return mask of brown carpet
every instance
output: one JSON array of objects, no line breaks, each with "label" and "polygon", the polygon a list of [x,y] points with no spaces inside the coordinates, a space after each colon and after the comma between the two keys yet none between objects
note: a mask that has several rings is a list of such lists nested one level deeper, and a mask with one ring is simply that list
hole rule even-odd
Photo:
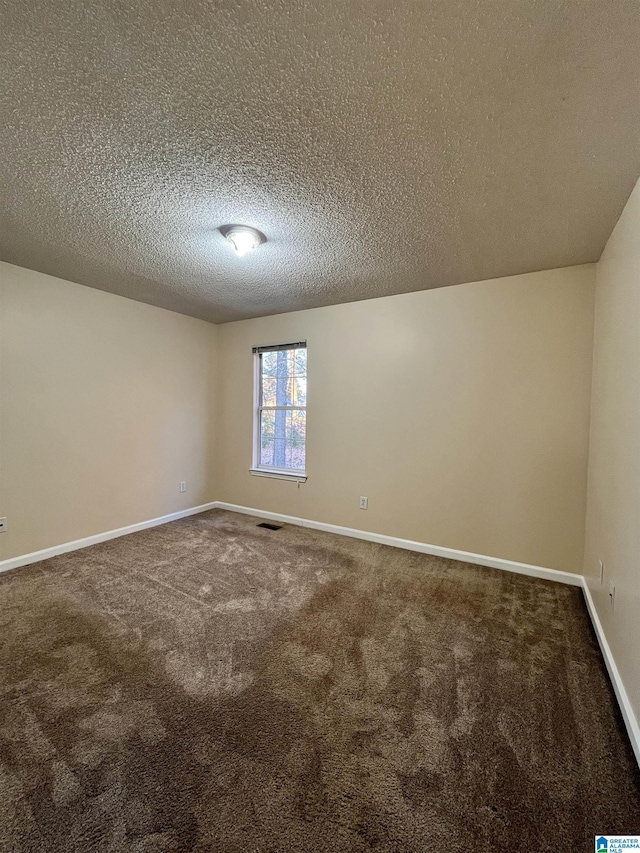
[{"label": "brown carpet", "polygon": [[0,726],[0,846],[3,851],[67,851],[71,852],[248,851],[386,851],[592,851],[594,833],[640,833],[640,783],[579,589],[294,527],[273,532],[255,527],[258,520],[217,510],[10,572],[0,578],[0,608],[2,627]]}]

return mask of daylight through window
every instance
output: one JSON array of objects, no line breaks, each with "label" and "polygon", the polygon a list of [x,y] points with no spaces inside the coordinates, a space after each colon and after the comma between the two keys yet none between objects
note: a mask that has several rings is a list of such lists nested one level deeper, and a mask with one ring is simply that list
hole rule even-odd
[{"label": "daylight through window", "polygon": [[254,467],[267,470],[296,473],[305,473],[307,366],[306,342],[288,344],[255,348],[257,386],[256,391],[256,446],[254,454]]}]

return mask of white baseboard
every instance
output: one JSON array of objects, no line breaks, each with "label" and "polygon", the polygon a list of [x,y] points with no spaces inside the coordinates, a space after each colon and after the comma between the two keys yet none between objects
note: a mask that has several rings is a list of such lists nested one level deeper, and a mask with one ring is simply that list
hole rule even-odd
[{"label": "white baseboard", "polygon": [[214,507],[244,514],[345,536],[427,554],[508,571],[514,573],[531,576],[582,587],[582,575],[478,554],[395,537],[286,515],[228,503],[216,501]]},{"label": "white baseboard", "polygon": [[215,508],[217,502],[211,502],[202,505],[175,512],[170,514],[87,537],[5,560],[0,562],[0,572],[2,572],[44,560],[65,553],[76,550],[163,524],[208,510]]},{"label": "white baseboard", "polygon": [[596,609],[588,584],[587,579],[583,577],[582,582],[583,592],[586,604],[598,641],[601,651],[621,712],[638,765],[640,766],[640,726],[636,717],[614,658]]},{"label": "white baseboard", "polygon": [[12,558],[0,562],[0,572],[26,565],[122,536],[137,532],[175,520],[216,508],[318,530],[413,551],[495,568],[576,586],[583,586],[583,577],[577,574],[473,553],[346,527],[218,501],[212,502],[159,517]]}]

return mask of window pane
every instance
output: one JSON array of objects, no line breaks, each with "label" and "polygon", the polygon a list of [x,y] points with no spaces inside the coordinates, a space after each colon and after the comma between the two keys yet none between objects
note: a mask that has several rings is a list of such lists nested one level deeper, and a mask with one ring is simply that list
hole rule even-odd
[{"label": "window pane", "polygon": [[306,406],[306,392],[307,382],[306,377],[300,376],[296,376],[292,378],[292,405],[297,406]]},{"label": "window pane", "polygon": [[261,406],[276,406],[276,378],[274,377],[262,375],[262,389]]},{"label": "window pane", "polygon": [[295,350],[285,350],[281,351],[263,354],[261,365],[261,378],[262,406],[293,406],[294,387],[294,373],[296,366],[294,355]]},{"label": "window pane", "polygon": [[260,465],[265,466],[298,470],[304,470],[305,462],[306,414],[304,410],[295,409],[291,411],[263,411],[261,415],[260,432]]},{"label": "window pane", "polygon": [[286,459],[286,467],[298,470],[305,470],[306,413],[304,410],[294,410],[287,413],[288,417],[287,425],[285,457]]},{"label": "window pane", "polygon": [[261,371],[262,377],[282,375],[287,378],[294,376],[298,376],[305,377],[307,370],[307,353],[306,348],[295,349],[263,353],[261,356]]},{"label": "window pane", "polygon": [[294,358],[294,375],[302,377],[306,377],[307,371],[307,349],[304,348],[293,350]]},{"label": "window pane", "polygon": [[271,411],[264,411],[261,413],[260,434],[260,456],[259,465],[273,466],[275,427],[275,412]]}]

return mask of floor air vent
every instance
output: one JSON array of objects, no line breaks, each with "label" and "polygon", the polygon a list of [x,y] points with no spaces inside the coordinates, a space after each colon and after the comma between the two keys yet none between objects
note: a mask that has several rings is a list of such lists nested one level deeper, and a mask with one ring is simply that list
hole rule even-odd
[{"label": "floor air vent", "polygon": [[282,525],[273,524],[271,523],[264,522],[262,523],[257,524],[257,527],[259,527],[274,531],[277,530],[281,529]]}]

